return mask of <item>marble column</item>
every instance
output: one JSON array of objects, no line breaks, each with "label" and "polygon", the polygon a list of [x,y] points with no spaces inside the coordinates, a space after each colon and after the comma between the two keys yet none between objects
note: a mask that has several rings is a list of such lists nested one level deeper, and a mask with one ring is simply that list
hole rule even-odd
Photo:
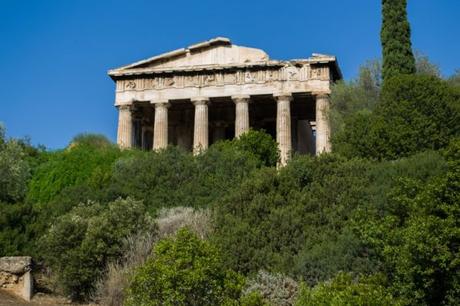
[{"label": "marble column", "polygon": [[280,152],[280,166],[286,165],[288,160],[289,160],[292,149],[291,128],[291,122],[290,103],[292,99],[292,95],[285,93],[273,95],[277,102],[277,108],[276,131],[276,137]]},{"label": "marble column", "polygon": [[133,143],[133,122],[131,109],[131,105],[118,105],[119,117],[118,122],[117,139],[117,143],[121,149],[131,148]]},{"label": "marble column", "polygon": [[239,136],[248,131],[250,127],[249,124],[249,108],[250,96],[246,95],[242,95],[238,96],[232,96],[232,100],[234,101],[235,105],[235,138],[239,137]]},{"label": "marble column", "polygon": [[153,104],[155,105],[154,125],[153,148],[155,150],[163,149],[167,147],[168,143],[168,112],[169,102],[157,102]]},{"label": "marble column", "polygon": [[324,152],[331,152],[330,135],[330,127],[328,117],[329,105],[330,103],[328,94],[321,93],[316,95],[316,156]]},{"label": "marble column", "polygon": [[193,150],[194,154],[197,154],[204,150],[208,149],[209,135],[208,110],[209,98],[205,97],[198,97],[192,99],[191,98],[192,102],[195,106],[194,127]]}]

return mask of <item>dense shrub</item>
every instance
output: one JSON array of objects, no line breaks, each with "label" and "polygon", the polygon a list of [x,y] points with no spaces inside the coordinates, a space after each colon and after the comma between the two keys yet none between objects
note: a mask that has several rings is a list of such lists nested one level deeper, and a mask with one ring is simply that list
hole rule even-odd
[{"label": "dense shrub", "polygon": [[77,206],[68,213],[58,218],[41,241],[41,249],[46,262],[52,269],[57,279],[57,284],[62,288],[63,292],[77,299],[87,298],[94,288],[95,282],[101,275],[107,263],[118,258],[122,255],[122,243],[123,239],[135,233],[154,230],[154,223],[146,214],[144,206],[141,202],[128,199],[119,199],[107,205],[90,202]]},{"label": "dense shrub", "polygon": [[0,124],[0,201],[6,202],[10,202],[20,201],[24,198],[29,177],[30,177],[30,167],[26,159],[26,155],[20,143],[14,139],[8,140],[5,139],[3,127]]},{"label": "dense shrub", "polygon": [[446,82],[434,77],[423,75],[412,76],[408,75],[403,75],[386,80],[381,95],[381,101],[373,113],[358,113],[347,120],[345,129],[333,137],[334,150],[347,156],[356,156],[379,159],[395,159],[411,155],[429,149],[436,150],[447,146],[451,138],[460,134],[460,96],[454,93],[453,89],[448,86]]},{"label": "dense shrub", "polygon": [[93,190],[99,190],[104,188],[110,182],[112,170],[112,165],[116,159],[120,157],[122,153],[118,148],[110,146],[97,147],[96,146],[82,144],[69,147],[65,150],[50,153],[47,161],[39,166],[30,183],[30,189],[27,197],[29,202],[45,204],[52,200],[67,188],[79,186],[85,186],[82,188],[90,188]]},{"label": "dense shrub", "polygon": [[[259,166],[265,162],[259,159],[259,155],[250,152],[248,146],[253,146],[257,149],[256,145],[252,143],[252,133],[248,133],[249,140],[247,146],[244,139],[234,142],[222,142],[212,146],[206,151],[195,157],[190,153],[175,147],[170,147],[159,152],[139,152],[128,157],[119,159],[115,164],[110,191],[113,195],[122,196],[131,196],[137,199],[143,199],[150,212],[155,212],[164,207],[186,206],[195,208],[206,207],[215,200],[220,198],[230,189],[239,185],[242,179]],[[256,136],[265,140],[261,142],[260,154],[269,154],[267,158],[272,157],[270,149],[277,148],[271,142],[267,145],[266,137],[254,132]],[[244,149],[239,148],[241,145]]]},{"label": "dense shrub", "polygon": [[111,142],[106,136],[99,134],[82,133],[77,135],[72,139],[72,140],[69,146],[71,147],[78,146],[87,146],[91,147],[100,148],[114,146]]},{"label": "dense shrub", "polygon": [[[321,158],[301,157],[294,160],[278,173],[275,169],[263,169],[247,178],[238,189],[233,190],[214,207],[215,233],[213,238],[221,248],[228,266],[244,273],[254,273],[261,269],[299,274],[313,282],[329,278],[339,271],[358,267],[362,270],[368,271],[367,256],[359,242],[349,244],[350,240],[357,237],[346,235],[346,221],[355,207],[366,200],[365,188],[367,184],[365,173],[370,163],[358,161],[347,161],[334,156],[325,155]],[[331,249],[324,249],[314,257],[310,254],[329,241],[335,241],[345,239],[342,243],[331,243]],[[310,269],[313,264],[317,269]],[[342,257],[348,259],[340,261]]]},{"label": "dense shrub", "polygon": [[230,270],[225,269],[217,249],[207,241],[202,240],[186,229],[180,229],[176,236],[162,240],[156,245],[151,258],[147,260],[146,264],[138,269],[130,286],[126,305],[220,305],[238,300],[240,296],[244,280],[241,276]]},{"label": "dense shrub", "polygon": [[373,305],[377,306],[398,305],[405,305],[402,300],[399,300],[392,296],[390,292],[386,289],[385,282],[380,275],[369,277],[362,277],[357,281],[353,279],[352,275],[344,273],[339,273],[335,278],[327,282],[319,284],[313,288],[302,285],[296,305],[301,306],[309,305],[314,306],[319,306],[326,305],[331,306],[354,305]]},{"label": "dense shrub", "polygon": [[93,296],[93,300],[96,300],[100,304],[106,306],[122,306],[126,298],[127,289],[134,272],[139,266],[143,265],[151,253],[154,243],[157,241],[158,237],[155,233],[149,232],[142,232],[126,237],[128,238],[123,239],[122,248],[122,254],[120,258],[107,264],[106,271],[103,276],[97,281],[96,290]]},{"label": "dense shrub", "polygon": [[343,131],[345,127],[345,122],[352,116],[358,112],[369,112],[373,110],[378,103],[381,87],[381,63],[375,60],[368,62],[360,68],[359,75],[357,79],[349,81],[340,81],[332,85],[331,90],[331,102],[329,116],[329,120],[333,134]]},{"label": "dense shrub", "polygon": [[250,130],[232,141],[232,145],[237,149],[235,150],[246,152],[255,156],[259,162],[259,166],[260,165],[271,167],[275,166],[279,160],[279,152],[277,144],[273,138],[268,134],[263,131]]},{"label": "dense shrub", "polygon": [[263,301],[266,301],[268,305],[286,306],[293,305],[296,299],[298,288],[297,282],[290,278],[278,273],[276,274],[272,274],[265,271],[259,271],[255,277],[247,280],[246,287],[244,291],[246,296],[250,296],[253,293],[257,293],[261,296]]},{"label": "dense shrub", "polygon": [[24,203],[12,203],[0,202],[0,257],[5,256],[10,256],[28,254],[32,254],[31,244],[33,245],[32,241],[35,238],[28,227],[29,224],[34,222],[34,214],[31,205]]},{"label": "dense shrub", "polygon": [[380,255],[389,273],[395,294],[400,295],[419,305],[455,305],[460,298],[459,266],[460,216],[460,172],[459,162],[460,142],[456,141],[450,146],[446,157],[449,161],[449,170],[434,177],[401,177],[398,184],[392,188],[386,205],[385,214],[368,211],[359,215],[362,236]]}]

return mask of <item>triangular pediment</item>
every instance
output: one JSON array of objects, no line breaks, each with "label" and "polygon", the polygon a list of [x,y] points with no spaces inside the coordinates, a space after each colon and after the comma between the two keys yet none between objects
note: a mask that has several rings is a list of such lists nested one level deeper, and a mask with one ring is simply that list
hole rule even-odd
[{"label": "triangular pediment", "polygon": [[116,74],[122,72],[127,72],[131,70],[162,70],[192,67],[207,66],[231,65],[255,63],[269,60],[268,56],[263,50],[252,48],[239,46],[232,44],[228,38],[219,37],[207,41],[169,52],[130,64],[110,71],[109,74]]}]

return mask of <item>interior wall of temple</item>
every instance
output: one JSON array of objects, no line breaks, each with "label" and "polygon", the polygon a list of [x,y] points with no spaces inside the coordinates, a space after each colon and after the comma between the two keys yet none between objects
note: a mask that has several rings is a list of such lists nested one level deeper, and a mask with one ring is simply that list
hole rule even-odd
[{"label": "interior wall of temple", "polygon": [[[294,96],[291,105],[291,124],[292,150],[301,154],[315,154],[315,139],[313,126],[315,119],[315,99],[310,95]],[[193,142],[195,106],[188,100],[182,101],[171,101],[168,110],[168,143],[182,148],[192,152]],[[211,99],[208,105],[209,141],[210,145],[220,140],[229,140],[235,138],[235,104],[230,97],[215,99]],[[263,130],[276,140],[276,129],[277,103],[273,96],[256,96],[251,98],[249,106],[249,117],[250,127],[255,130]],[[133,111],[133,139],[135,147],[146,150],[152,150],[153,146],[154,124],[155,109],[153,105],[141,102],[135,104]]]}]

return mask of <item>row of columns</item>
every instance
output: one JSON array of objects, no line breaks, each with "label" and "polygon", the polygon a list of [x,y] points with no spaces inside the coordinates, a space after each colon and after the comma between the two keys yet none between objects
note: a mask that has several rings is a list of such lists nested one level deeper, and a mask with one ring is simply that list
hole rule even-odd
[{"label": "row of columns", "polygon": [[[289,159],[292,150],[291,121],[291,115],[290,106],[292,99],[292,95],[287,93],[273,95],[277,102],[276,137],[280,152],[280,164],[285,165]],[[195,106],[193,149],[195,154],[208,148],[209,123],[208,122],[208,110],[209,98],[205,97],[199,97],[190,99]],[[326,94],[316,95],[316,153],[330,152],[330,130],[327,118],[327,114],[329,106],[329,96]],[[168,110],[169,104],[166,100],[165,102],[155,102],[154,136],[153,143],[153,148],[156,150],[164,148],[168,145]],[[231,97],[235,104],[235,137],[238,137],[249,130],[249,108],[250,96],[244,95]],[[132,119],[130,105],[120,105],[119,110],[118,135],[117,143],[123,148],[128,148],[132,146]]]}]

